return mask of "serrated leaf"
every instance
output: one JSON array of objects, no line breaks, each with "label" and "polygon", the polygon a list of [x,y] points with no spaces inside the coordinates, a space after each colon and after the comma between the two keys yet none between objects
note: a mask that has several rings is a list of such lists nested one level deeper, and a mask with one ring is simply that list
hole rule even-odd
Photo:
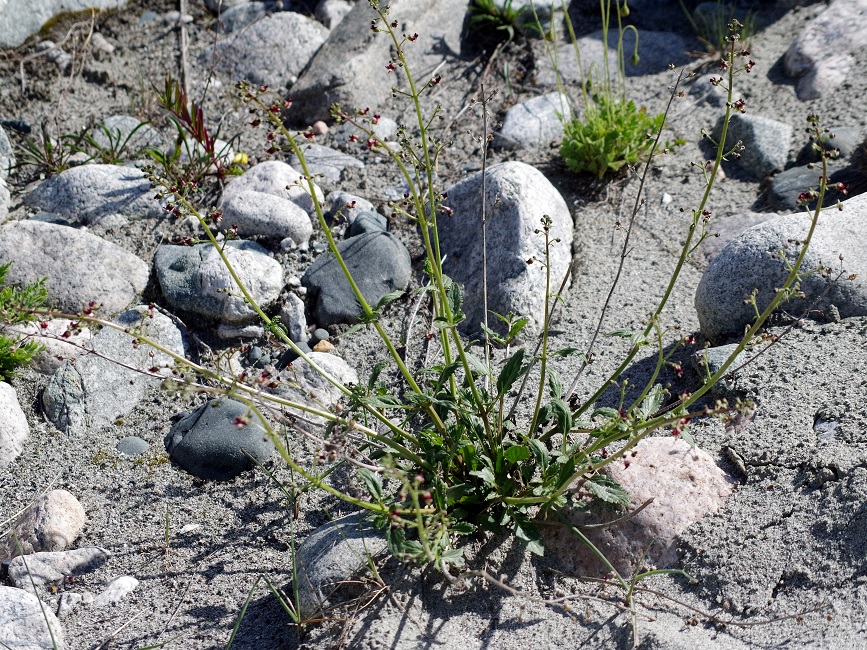
[{"label": "serrated leaf", "polygon": [[526,441],[532,451],[543,474],[548,467],[550,460],[549,452],[543,443],[536,439],[532,438]]},{"label": "serrated leaf", "polygon": [[405,292],[401,290],[396,290],[386,294],[380,299],[375,308],[375,312],[381,312],[387,305],[396,300],[400,298]]},{"label": "serrated leaf", "polygon": [[523,366],[523,360],[526,352],[521,348],[513,355],[508,360],[501,371],[497,381],[497,391],[499,395],[505,395],[512,387],[517,379],[525,372],[527,368]]},{"label": "serrated leaf", "polygon": [[529,449],[522,446],[516,445],[508,448],[504,453],[504,457],[509,463],[514,464],[530,457],[531,453]]},{"label": "serrated leaf", "polygon": [[549,411],[557,421],[557,431],[562,434],[566,435],[572,429],[572,415],[568,405],[562,399],[553,399],[548,405]]},{"label": "serrated leaf", "polygon": [[550,368],[549,367],[548,374],[549,395],[555,400],[560,400],[563,393],[563,387],[558,374],[554,369]]},{"label": "serrated leaf", "polygon": [[381,360],[373,367],[368,383],[368,388],[372,390],[381,373],[387,364],[387,360]]},{"label": "serrated leaf", "polygon": [[470,472],[470,475],[475,476],[482,479],[485,484],[494,487],[495,485],[495,478],[493,472],[489,468],[485,467],[484,468]]},{"label": "serrated leaf", "polygon": [[661,384],[656,384],[650,390],[641,404],[638,410],[643,420],[649,420],[652,415],[658,411],[665,397],[666,393]]},{"label": "serrated leaf", "polygon": [[441,562],[445,565],[451,565],[457,567],[462,567],[465,563],[462,549],[448,549],[443,551],[440,557]]},{"label": "serrated leaf", "polygon": [[382,498],[382,485],[381,476],[377,473],[365,468],[359,468],[358,475],[365,485],[368,491],[375,501],[379,502]]},{"label": "serrated leaf", "polygon": [[625,505],[630,502],[630,498],[626,491],[617,483],[608,477],[603,475],[594,475],[590,480],[585,483],[585,486],[592,496],[606,502],[616,504]]},{"label": "serrated leaf", "polygon": [[444,275],[443,278],[448,302],[450,310],[455,321],[457,320],[456,315],[461,312],[462,300],[462,295],[460,286],[447,276]]},{"label": "serrated leaf", "polygon": [[483,332],[487,334],[491,341],[504,346],[507,344],[507,341],[496,332],[487,326],[483,323],[480,323],[480,326]]},{"label": "serrated leaf", "polygon": [[468,535],[473,533],[477,530],[476,526],[469,522],[464,521],[460,521],[454,523],[449,526],[449,531],[456,534],[461,535]]}]

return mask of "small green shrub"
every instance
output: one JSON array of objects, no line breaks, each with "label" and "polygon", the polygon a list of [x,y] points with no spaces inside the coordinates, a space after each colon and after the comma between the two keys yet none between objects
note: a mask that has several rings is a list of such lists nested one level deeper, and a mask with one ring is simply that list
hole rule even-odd
[{"label": "small green shrub", "polygon": [[655,116],[648,115],[643,107],[638,109],[633,101],[619,101],[598,94],[585,108],[584,120],[574,119],[564,123],[564,135],[559,154],[569,169],[579,173],[590,173],[601,179],[605,174],[620,171],[625,165],[633,165],[644,160],[653,145],[653,136],[662,129],[664,118],[662,114]]},{"label": "small green shrub", "polygon": [[10,333],[7,328],[36,321],[34,310],[43,309],[48,298],[44,279],[20,288],[5,283],[5,278],[12,263],[0,265],[0,380],[7,381],[15,375],[17,370],[29,364],[45,347],[18,334]]},{"label": "small green shrub", "polygon": [[483,36],[492,34],[496,40],[513,41],[516,35],[522,35],[531,31],[541,33],[541,29],[528,4],[523,3],[517,4],[511,0],[473,0],[469,6],[470,19],[469,24],[470,28],[476,30]]},{"label": "small green shrub", "polygon": [[730,33],[728,26],[733,20],[739,19],[740,24],[739,33],[741,42],[746,46],[756,31],[756,12],[751,9],[742,9],[734,3],[717,0],[716,5],[706,12],[702,12],[695,16],[686,7],[683,0],[680,0],[680,5],[686,16],[699,41],[703,44],[709,56],[718,57],[725,54]]}]

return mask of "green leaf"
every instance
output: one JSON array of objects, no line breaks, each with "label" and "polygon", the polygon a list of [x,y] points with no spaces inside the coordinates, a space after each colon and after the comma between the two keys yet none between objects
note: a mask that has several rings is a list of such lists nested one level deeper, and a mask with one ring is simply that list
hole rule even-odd
[{"label": "green leaf", "polygon": [[510,340],[515,338],[525,327],[529,323],[529,319],[525,317],[521,317],[512,323],[508,336]]},{"label": "green leaf", "polygon": [[539,556],[544,556],[544,548],[541,542],[541,538],[537,528],[533,524],[527,517],[515,514],[514,516],[516,537],[527,542],[527,549],[532,553]]},{"label": "green leaf", "polygon": [[542,472],[544,473],[548,466],[550,461],[549,452],[543,443],[537,439],[531,438],[526,441],[531,449]]},{"label": "green leaf", "polygon": [[460,535],[468,535],[474,533],[477,529],[477,527],[471,523],[466,521],[458,521],[449,525],[450,532]]},{"label": "green leaf", "polygon": [[440,559],[443,564],[458,567],[464,566],[465,562],[462,549],[447,549],[440,554]]},{"label": "green leaf", "polygon": [[548,368],[548,383],[550,396],[555,400],[560,400],[563,393],[563,387],[558,374],[553,368]]},{"label": "green leaf", "polygon": [[565,358],[567,357],[578,356],[585,357],[584,353],[580,349],[572,347],[567,347],[552,352],[551,355],[553,356]]},{"label": "green leaf", "polygon": [[623,505],[629,504],[630,498],[626,491],[617,483],[613,480],[606,476],[597,474],[584,484],[592,496],[606,502]]},{"label": "green leaf", "polygon": [[487,376],[490,375],[490,369],[486,363],[476,356],[470,353],[466,353],[466,356],[468,364],[472,373],[479,375]]},{"label": "green leaf", "polygon": [[562,399],[554,399],[548,405],[549,411],[557,421],[557,432],[566,435],[572,429],[572,415],[568,405]]},{"label": "green leaf", "polygon": [[653,414],[659,410],[667,393],[661,384],[656,384],[650,390],[642,402],[638,410],[641,416],[642,420],[647,420],[651,418]]},{"label": "green leaf", "polygon": [[380,475],[366,468],[358,468],[358,475],[366,486],[368,491],[374,500],[379,503],[382,499],[382,483]]},{"label": "green leaf", "polygon": [[494,475],[490,469],[486,467],[482,468],[482,469],[470,472],[470,475],[475,476],[482,479],[486,485],[490,486],[495,487],[495,479]]},{"label": "green leaf", "polygon": [[527,367],[522,365],[525,354],[524,348],[522,348],[516,351],[508,360],[501,371],[497,381],[497,391],[499,395],[505,395],[512,387],[518,378],[526,372]]},{"label": "green leaf", "polygon": [[454,318],[461,310],[462,302],[462,295],[460,286],[447,276],[443,275],[443,279],[450,310]]},{"label": "green leaf", "polygon": [[387,360],[381,360],[373,367],[368,383],[368,387],[371,391],[373,389],[381,373],[387,364]]},{"label": "green leaf", "polygon": [[403,296],[404,291],[400,290],[396,290],[386,294],[380,299],[375,308],[376,313],[380,313],[387,305]]},{"label": "green leaf", "polygon": [[619,410],[613,408],[607,407],[601,407],[594,410],[592,414],[592,417],[600,416],[607,419],[619,418],[620,414]]},{"label": "green leaf", "polygon": [[507,449],[504,454],[504,458],[511,464],[514,464],[530,457],[531,453],[529,449],[523,446],[515,445]]}]

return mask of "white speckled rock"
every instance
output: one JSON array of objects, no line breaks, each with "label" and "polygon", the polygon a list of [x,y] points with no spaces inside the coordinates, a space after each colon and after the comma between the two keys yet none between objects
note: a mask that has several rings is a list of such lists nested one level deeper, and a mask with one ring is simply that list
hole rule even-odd
[{"label": "white speckled rock", "polygon": [[507,112],[500,131],[494,134],[493,145],[504,148],[521,149],[534,146],[547,145],[563,135],[563,124],[559,116],[569,120],[571,112],[568,98],[561,93],[556,92],[537,97],[512,107]]},{"label": "white speckled rock", "polygon": [[233,194],[222,203],[223,222],[226,227],[237,226],[239,237],[258,236],[282,239],[288,237],[298,245],[307,243],[314,232],[310,218],[306,212],[294,202],[285,198],[262,192],[245,190]]},{"label": "white speckled rock", "polygon": [[7,537],[4,545],[0,550],[0,560],[23,554],[26,555],[37,552],[51,552],[64,550],[80,535],[85,523],[85,510],[75,496],[65,490],[52,490],[41,497],[23,512],[15,525],[14,534]]},{"label": "white speckled rock", "polygon": [[111,554],[105,549],[98,547],[86,547],[67,551],[34,553],[26,556],[17,556],[8,561],[8,576],[11,582],[19,588],[33,593],[33,584],[37,589],[48,584],[61,585],[68,576],[79,576],[96,570],[108,560]]},{"label": "white speckled rock", "polygon": [[62,627],[49,606],[41,604],[36,596],[18,588],[4,586],[0,586],[0,641],[13,650],[61,650],[65,648]]},{"label": "white speckled rock", "polygon": [[133,576],[121,576],[111,581],[106,587],[106,589],[97,595],[93,600],[92,607],[103,607],[117,603],[133,591],[139,585],[139,581]]},{"label": "white speckled rock", "polygon": [[[622,575],[631,576],[646,549],[653,544],[645,562],[661,567],[677,564],[676,543],[679,535],[691,524],[722,507],[733,489],[734,481],[718,467],[707,453],[673,437],[652,437],[642,441],[622,460],[614,461],[609,467],[608,475],[623,487],[630,496],[630,504],[625,512],[597,510],[594,516],[573,512],[566,516],[572,523],[578,526],[608,522],[636,509],[652,498],[652,503],[632,518],[607,528],[585,531],[588,537]],[[599,576],[609,572],[571,530],[560,527],[544,527],[543,538],[545,548],[561,562],[562,570],[579,575]]]},{"label": "white speckled rock", "polygon": [[[282,161],[271,160],[257,164],[242,175],[229,183],[224,190],[221,201],[224,203],[237,194],[243,191],[255,191],[270,194],[293,201],[310,215],[314,214],[314,206],[306,182],[301,181],[302,177],[301,173]],[[314,184],[317,198],[320,202],[324,200],[323,192]]]},{"label": "white speckled rock", "polygon": [[0,382],[0,470],[4,470],[16,459],[23,449],[24,443],[30,432],[28,421],[18,401],[15,389],[8,383]]}]

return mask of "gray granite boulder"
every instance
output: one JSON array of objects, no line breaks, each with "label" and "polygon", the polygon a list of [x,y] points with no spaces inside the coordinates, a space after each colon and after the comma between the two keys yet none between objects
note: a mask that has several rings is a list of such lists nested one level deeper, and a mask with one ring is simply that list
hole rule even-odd
[{"label": "gray granite boulder", "polygon": [[[227,184],[223,192],[222,199],[223,204],[241,191],[255,191],[270,194],[293,201],[310,215],[314,215],[314,206],[307,183],[302,180],[302,174],[289,165],[281,161],[269,160],[255,165],[242,175]],[[314,182],[314,188],[318,201],[322,202],[325,196]]]},{"label": "gray granite boulder", "polygon": [[[543,174],[533,167],[520,162],[504,162],[488,168],[486,185],[488,214],[487,225],[488,310],[504,315],[512,313],[528,317],[538,326],[543,322],[545,282],[545,237],[541,232],[543,215],[548,215],[552,221],[551,237],[561,240],[551,245],[550,266],[555,291],[569,267],[573,232],[572,218],[564,199]],[[453,210],[452,216],[441,215],[438,219],[441,252],[446,256],[444,271],[463,287],[463,309],[466,314],[466,327],[475,331],[484,320],[481,218],[481,175],[480,171],[448,189],[447,205]],[[530,258],[537,258],[533,264],[526,263]]]},{"label": "gray granite boulder", "polygon": [[33,593],[33,582],[37,588],[49,585],[61,586],[66,578],[79,576],[99,569],[110,558],[110,553],[101,547],[85,547],[68,551],[42,552],[13,558],[8,563],[8,578],[17,587]]},{"label": "gray granite boulder", "polygon": [[798,97],[803,100],[816,99],[834,90],[842,84],[855,62],[852,54],[867,44],[867,5],[861,0],[834,0],[827,9],[811,20],[807,24],[786,52],[783,60],[785,69],[790,76],[800,77],[797,87]]},{"label": "gray granite boulder", "polygon": [[49,605],[40,603],[36,596],[22,589],[0,585],[0,641],[15,650],[63,650],[65,647],[62,627]]},{"label": "gray granite boulder", "polygon": [[24,447],[24,443],[30,432],[28,421],[18,401],[15,389],[8,383],[0,382],[0,470],[5,470],[20,454]]},{"label": "gray granite boulder", "polygon": [[[338,249],[362,294],[370,305],[375,307],[381,298],[392,291],[405,289],[409,281],[411,270],[411,258],[404,245],[389,232],[370,232],[338,242]],[[308,306],[317,325],[324,327],[337,323],[356,323],[362,314],[361,308],[335,257],[329,252],[319,257],[308,269],[302,278],[302,285],[308,289]]]},{"label": "gray granite boulder", "polygon": [[373,527],[360,512],[330,522],[314,530],[298,548],[294,561],[297,571],[299,606],[301,616],[311,618],[325,610],[331,602],[333,595],[366,567],[369,561],[384,552],[387,546],[383,532]]},{"label": "gray granite boulder", "polygon": [[[731,117],[726,140],[726,150],[732,148],[740,140],[745,148],[741,153],[739,158],[729,157],[731,164],[757,180],[761,180],[772,173],[783,169],[788,158],[789,151],[792,145],[793,128],[790,124],[751,114],[734,113]],[[716,141],[721,138],[724,115],[719,120],[713,134]]]},{"label": "gray granite boulder", "polygon": [[177,422],[165,438],[165,446],[172,460],[188,472],[200,478],[211,480],[229,480],[254,467],[255,463],[247,454],[263,464],[273,453],[274,445],[256,417],[244,403],[225,398],[211,400]]},{"label": "gray granite boulder", "polygon": [[[357,2],[335,27],[292,89],[293,107],[290,119],[306,123],[329,119],[331,105],[337,103],[348,109],[368,107],[374,108],[390,100],[392,88],[401,78],[387,73],[385,66],[390,58],[391,39],[385,34],[374,34],[370,28],[374,14],[367,2]],[[449,56],[460,52],[462,28],[467,9],[467,0],[393,0],[390,5],[389,19],[400,21],[399,33],[419,33],[419,39],[407,47],[410,69],[414,71],[433,70]]]},{"label": "gray granite boulder", "polygon": [[[316,144],[305,144],[303,148],[303,153],[310,174],[320,177],[327,183],[336,184],[340,182],[343,171],[347,168],[363,169],[365,164],[359,159],[332,148]],[[294,154],[290,158],[289,163],[293,168],[302,169],[299,158]]]},{"label": "gray granite boulder", "polygon": [[[788,169],[774,176],[768,190],[768,202],[775,210],[792,212],[802,209],[799,202],[800,194],[811,189],[818,190],[822,169],[817,165],[811,169],[806,165]],[[830,185],[834,185],[841,182],[853,188],[863,185],[863,174],[849,167],[842,161],[832,161],[828,166]],[[830,186],[826,190],[824,201],[825,206],[835,205],[838,200],[845,200],[846,196]],[[816,201],[812,201],[808,204],[811,209],[815,207]]]},{"label": "gray granite boulder", "polygon": [[[271,14],[254,22],[244,29],[216,46],[217,66],[234,77],[254,83],[285,87],[290,85],[325,41],[329,31],[318,22],[299,13],[288,11]],[[209,60],[213,54],[206,52],[203,56]]]},{"label": "gray granite boulder", "polygon": [[310,218],[306,212],[294,202],[285,198],[262,192],[247,190],[233,193],[222,205],[224,227],[237,226],[238,235],[242,237],[259,236],[282,239],[289,237],[297,245],[307,244],[314,231]]},{"label": "gray granite boulder", "polygon": [[[710,264],[700,280],[695,297],[695,304],[703,334],[713,342],[729,336],[739,336],[754,318],[753,306],[744,303],[754,289],[758,290],[757,301],[760,310],[767,306],[788,275],[787,266],[777,254],[785,249],[789,263],[793,262],[799,249],[791,242],[803,240],[807,236],[810,220],[809,214],[795,214],[776,218],[749,229],[725,247]],[[790,301],[782,307],[789,313],[799,317],[808,306],[813,314],[818,310],[844,318],[867,315],[867,195],[860,195],[843,203],[844,210],[824,209],[802,267],[805,274],[800,284],[806,299]],[[830,269],[830,279],[836,278],[841,269],[845,272],[841,279],[831,283],[815,271],[821,264]],[[847,279],[850,274],[856,274],[854,281]]]},{"label": "gray granite boulder", "polygon": [[493,146],[514,149],[522,149],[534,146],[548,145],[563,135],[563,124],[561,117],[567,120],[572,116],[568,98],[560,92],[553,92],[527,101],[512,107],[507,111],[501,130],[494,134]]},{"label": "gray granite boulder", "polygon": [[131,411],[145,395],[148,389],[160,384],[161,378],[145,375],[135,370],[161,369],[174,366],[173,358],[138,342],[137,336],[147,336],[179,356],[184,356],[186,347],[184,335],[170,318],[141,306],[121,314],[114,322],[126,329],[128,333],[109,328],[102,329],[91,341],[90,348],[97,354],[88,354],[65,364],[54,374],[43,392],[42,405],[46,416],[60,431],[72,435],[79,435],[89,431],[96,431]]},{"label": "gray granite boulder", "polygon": [[[165,245],[157,249],[154,260],[157,278],[165,298],[173,307],[205,316],[227,324],[245,324],[254,322],[258,316],[251,306],[247,304],[215,247],[208,243],[188,247],[184,246]],[[276,301],[283,287],[283,273],[280,264],[268,255],[268,251],[255,242],[234,240],[227,243],[224,250],[229,261],[254,300],[264,309]]]},{"label": "gray granite boulder", "polygon": [[[831,132],[823,136],[823,147],[827,150],[839,149],[839,159],[846,159],[856,152],[864,140],[864,136],[861,128],[856,126],[840,126],[831,128]],[[817,162],[821,160],[821,154],[814,142],[808,142],[800,151],[797,158],[797,164],[806,164],[812,162]]]},{"label": "gray granite boulder", "polygon": [[25,202],[29,207],[59,215],[72,224],[91,225],[108,215],[120,214],[130,218],[157,218],[165,213],[161,202],[154,199],[155,191],[139,169],[125,166],[94,164],[89,164],[70,168],[44,181],[24,198]]},{"label": "gray granite boulder", "polygon": [[103,9],[121,7],[126,4],[126,0],[41,0],[34,2],[27,0],[4,0],[0,6],[0,48],[13,48],[22,44],[31,34],[35,33],[51,18],[56,14],[62,12],[74,12],[92,8]]},{"label": "gray granite boulder", "polygon": [[16,160],[13,154],[13,148],[2,126],[0,126],[0,179],[6,179],[11,169],[16,164]]},{"label": "gray granite boulder", "polygon": [[0,224],[6,221],[8,215],[9,205],[11,198],[11,194],[5,181],[0,177]]},{"label": "gray granite boulder", "polygon": [[244,0],[245,2],[224,8],[219,12],[218,26],[218,30],[224,33],[231,33],[239,30],[253,23],[266,17],[269,13],[280,10],[282,6],[280,2],[267,2]]},{"label": "gray granite boulder", "polygon": [[29,220],[11,222],[0,226],[0,262],[13,262],[6,279],[11,283],[18,284],[30,283],[44,277],[48,277],[47,288],[51,302],[62,311],[77,313],[91,300],[102,305],[101,313],[106,316],[114,315],[130,304],[145,288],[149,275],[149,267],[145,262],[123,248],[82,230],[54,224]]}]

